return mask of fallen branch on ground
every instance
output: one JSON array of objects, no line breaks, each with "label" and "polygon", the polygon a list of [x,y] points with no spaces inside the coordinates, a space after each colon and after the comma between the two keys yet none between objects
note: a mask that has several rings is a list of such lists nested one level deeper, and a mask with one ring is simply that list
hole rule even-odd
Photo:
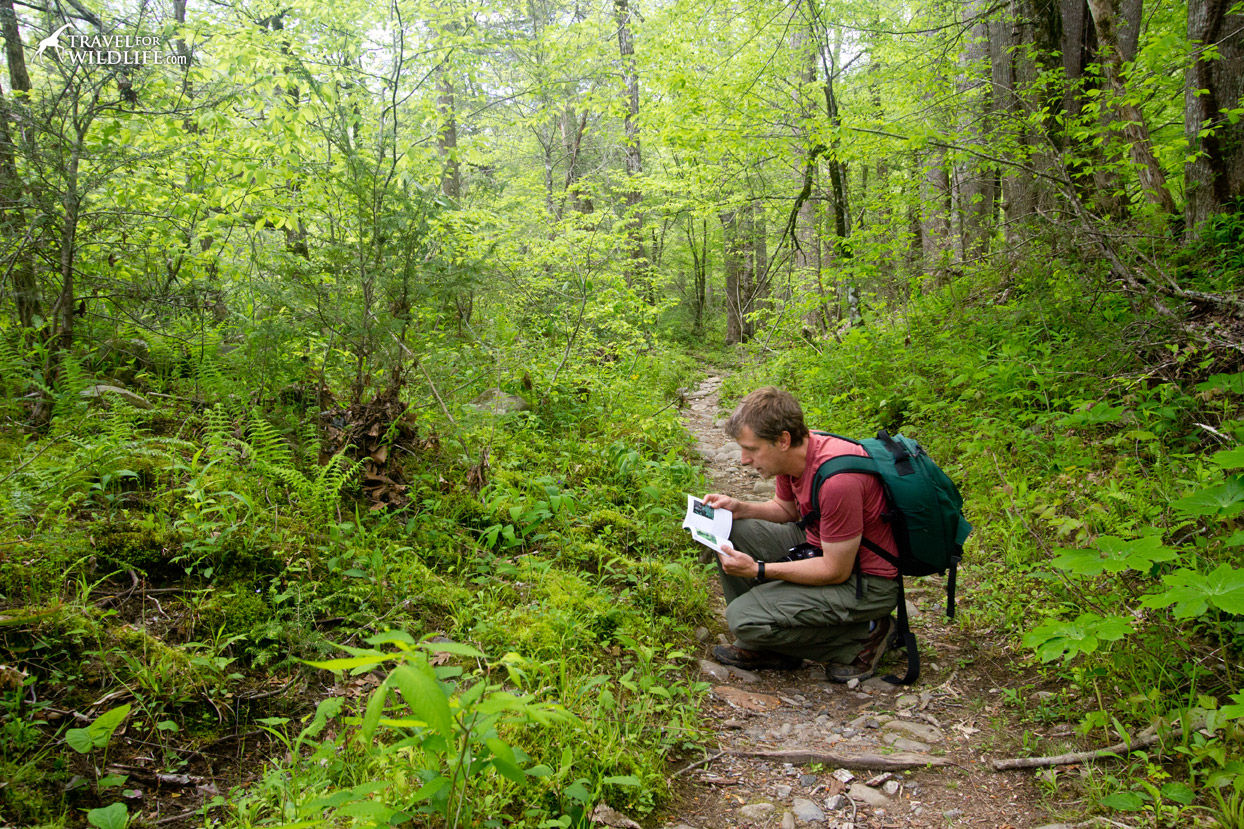
[{"label": "fallen branch on ground", "polygon": [[1193,711],[1187,724],[1177,720],[1168,727],[1159,731],[1156,726],[1151,726],[1127,741],[1118,743],[1105,748],[1053,756],[996,760],[992,764],[995,771],[1036,768],[1071,764],[1096,759],[1112,759],[1135,750],[1148,748],[1177,733],[1185,726],[1190,731],[1200,730],[1206,727],[1206,719],[1203,711]]},{"label": "fallen branch on ground", "polygon": [[754,757],[801,765],[817,763],[838,768],[873,770],[899,770],[932,766],[944,766],[955,765],[949,758],[937,757],[915,753],[897,753],[886,755],[841,755],[804,750],[764,751],[728,750],[723,754],[739,757]]}]

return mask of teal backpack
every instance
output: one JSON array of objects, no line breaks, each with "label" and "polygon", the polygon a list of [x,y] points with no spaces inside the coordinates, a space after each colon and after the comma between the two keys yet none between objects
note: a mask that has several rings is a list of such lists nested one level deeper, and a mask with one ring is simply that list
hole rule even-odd
[{"label": "teal backpack", "polygon": [[[920,576],[948,572],[946,613],[953,619],[957,568],[962,556],[962,547],[972,529],[962,512],[962,499],[956,486],[915,440],[899,434],[892,437],[883,428],[876,438],[858,441],[831,435],[863,447],[868,456],[843,455],[826,460],[818,469],[812,484],[811,504],[818,505],[820,486],[833,475],[848,472],[872,474],[878,478],[884,491],[887,509],[882,518],[891,525],[898,552],[897,557],[867,538],[861,540],[862,545],[897,567],[899,574],[898,626],[894,636],[906,649],[908,665],[905,677],[886,676],[886,682],[908,685],[914,683],[919,675],[919,660],[914,634],[910,631],[903,588],[903,576]],[[805,526],[819,520],[819,510],[803,517],[800,525]],[[857,577],[857,589],[862,590],[862,583]]]}]

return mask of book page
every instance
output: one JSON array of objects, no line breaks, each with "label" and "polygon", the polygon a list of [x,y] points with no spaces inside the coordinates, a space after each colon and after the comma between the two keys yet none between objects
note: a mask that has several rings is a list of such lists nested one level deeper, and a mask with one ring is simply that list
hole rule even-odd
[{"label": "book page", "polygon": [[732,511],[721,508],[715,508],[704,503],[701,499],[688,495],[687,509],[682,526],[690,531],[693,539],[719,553],[721,552],[721,543],[728,541],[733,521]]}]

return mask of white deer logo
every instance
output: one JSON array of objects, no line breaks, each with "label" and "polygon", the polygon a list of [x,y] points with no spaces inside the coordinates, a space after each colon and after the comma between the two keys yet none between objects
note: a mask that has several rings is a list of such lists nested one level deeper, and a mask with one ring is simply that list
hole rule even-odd
[{"label": "white deer logo", "polygon": [[34,56],[36,60],[40,58],[48,48],[54,48],[59,58],[62,48],[59,43],[59,38],[66,30],[70,28],[70,24],[66,23],[61,27],[46,38],[40,41]]}]

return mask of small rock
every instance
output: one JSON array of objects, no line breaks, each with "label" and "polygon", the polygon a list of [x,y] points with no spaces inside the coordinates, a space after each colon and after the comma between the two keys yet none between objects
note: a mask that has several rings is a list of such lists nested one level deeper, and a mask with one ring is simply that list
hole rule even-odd
[{"label": "small rock", "polygon": [[896,707],[901,710],[913,708],[920,704],[920,698],[913,694],[904,694],[896,700]]},{"label": "small rock", "polygon": [[817,784],[818,779],[816,775],[808,774],[800,775],[799,785],[804,788],[814,788]]},{"label": "small rock", "polygon": [[713,428],[719,429],[725,426],[728,420],[728,417],[722,417],[714,420],[713,423]]},{"label": "small rock", "polygon": [[878,791],[860,783],[853,783],[850,787],[848,794],[851,799],[859,801],[874,807],[888,807],[892,801],[885,795]]},{"label": "small rock", "polygon": [[895,779],[891,779],[884,783],[881,789],[884,794],[891,797],[897,796],[902,786],[901,782]]},{"label": "small rock", "polygon": [[906,752],[923,753],[927,753],[931,751],[931,747],[927,744],[907,738],[893,732],[882,734],[882,741],[886,744],[900,751]]},{"label": "small rock", "polygon": [[778,798],[784,800],[790,796],[792,792],[792,786],[784,784],[777,784],[775,787],[775,793]]},{"label": "small rock", "polygon": [[753,494],[761,496],[771,496],[775,494],[776,488],[774,481],[761,479],[754,484],[753,489]]},{"label": "small rock", "polygon": [[791,812],[785,812],[782,817],[781,822],[781,829],[795,829],[796,823],[795,815]]},{"label": "small rock", "polygon": [[779,697],[746,691],[728,686],[718,686],[713,689],[713,693],[722,700],[735,707],[756,712],[764,712],[779,708],[782,704]]},{"label": "small rock", "polygon": [[849,680],[846,684],[849,689],[854,690],[859,687],[860,683],[858,679],[852,678],[854,679]]},{"label": "small rock", "polygon": [[795,798],[792,804],[792,811],[798,820],[805,823],[822,822],[826,821],[826,816],[823,810],[816,804],[810,800],[802,798]]},{"label": "small rock", "polygon": [[831,773],[831,777],[844,784],[850,784],[855,779],[855,775],[850,770],[840,768]]},{"label": "small rock", "polygon": [[697,664],[702,674],[718,682],[726,682],[730,677],[730,672],[726,667],[706,659],[700,659]]},{"label": "small rock", "polygon": [[742,806],[738,811],[739,817],[751,821],[759,821],[764,819],[776,810],[774,804],[766,802],[759,802]]},{"label": "small rock", "polygon": [[738,442],[730,441],[721,446],[718,450],[719,453],[728,453],[742,450]]},{"label": "small rock", "polygon": [[849,799],[844,795],[840,794],[836,794],[826,800],[826,807],[832,811],[841,811],[849,807],[850,803]]},{"label": "small rock", "polygon": [[909,599],[905,601],[908,616],[911,618],[918,618],[922,615],[920,610]]},{"label": "small rock", "polygon": [[884,725],[884,730],[888,732],[897,732],[922,742],[933,744],[941,742],[945,739],[941,731],[930,725],[903,720],[894,720]]},{"label": "small rock", "polygon": [[[735,450],[726,454],[724,458],[725,461],[737,462],[741,462],[742,453],[741,450]],[[719,453],[718,459],[722,459],[722,457]]]},{"label": "small rock", "polygon": [[694,634],[697,640],[702,643],[707,642],[711,635],[709,630],[705,627],[701,626],[702,627],[697,627]]},{"label": "small rock", "polygon": [[951,809],[943,812],[943,817],[948,820],[954,820],[962,817],[964,813],[963,810],[957,809]]},{"label": "small rock", "polygon": [[731,676],[745,683],[754,683],[760,680],[758,675],[744,669],[733,666],[727,666]]},{"label": "small rock", "polygon": [[899,693],[901,686],[890,683],[880,676],[873,676],[862,683],[863,688],[873,692],[881,692],[889,694]]},{"label": "small rock", "polygon": [[598,803],[591,817],[592,824],[601,824],[618,829],[643,829],[640,825],[621,813],[615,810],[604,803]]}]

